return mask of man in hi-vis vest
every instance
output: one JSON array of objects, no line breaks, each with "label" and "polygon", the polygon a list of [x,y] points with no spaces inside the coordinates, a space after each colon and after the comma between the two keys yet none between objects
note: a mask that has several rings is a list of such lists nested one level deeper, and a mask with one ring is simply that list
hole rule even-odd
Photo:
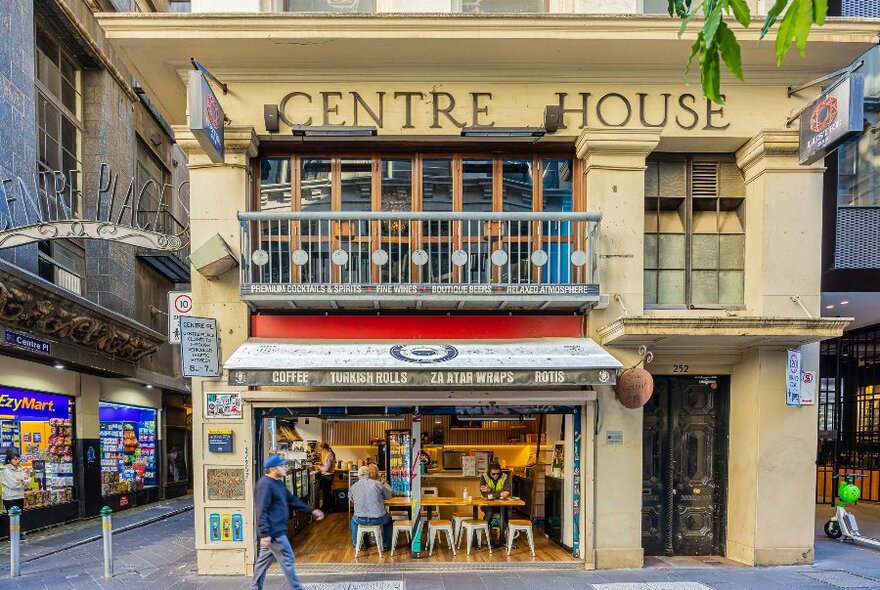
[{"label": "man in hi-vis vest", "polygon": [[[511,493],[511,480],[507,474],[503,473],[498,462],[492,462],[486,471],[480,476],[480,491],[483,497],[489,499],[502,499],[510,497]],[[496,516],[500,518],[499,509],[494,507],[483,507],[482,510],[486,521],[491,523],[492,518]]]}]

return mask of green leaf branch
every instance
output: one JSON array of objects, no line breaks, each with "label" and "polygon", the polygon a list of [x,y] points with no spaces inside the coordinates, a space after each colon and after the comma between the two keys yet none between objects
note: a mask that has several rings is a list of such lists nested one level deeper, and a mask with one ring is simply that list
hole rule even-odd
[{"label": "green leaf branch", "polygon": [[[669,15],[682,18],[679,39],[693,20],[699,16],[703,17],[702,27],[693,46],[685,69],[688,73],[696,57],[699,61],[701,83],[704,95],[717,104],[724,104],[724,98],[721,92],[721,62],[739,81],[744,81],[740,45],[733,30],[729,27],[725,19],[732,18],[743,27],[750,27],[752,18],[747,0],[668,0]],[[805,53],[807,39],[813,25],[823,26],[827,15],[828,0],[776,0],[768,12],[760,33],[759,40],[763,39],[775,23],[779,22],[775,46],[777,66],[781,65],[794,41],[802,57]]]}]

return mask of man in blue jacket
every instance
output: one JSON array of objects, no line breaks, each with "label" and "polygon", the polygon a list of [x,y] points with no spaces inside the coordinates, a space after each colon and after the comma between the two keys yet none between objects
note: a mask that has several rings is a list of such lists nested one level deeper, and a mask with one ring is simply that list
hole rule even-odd
[{"label": "man in blue jacket", "polygon": [[294,557],[287,533],[287,525],[290,518],[291,509],[310,513],[317,520],[323,520],[324,512],[307,505],[297,498],[284,486],[283,479],[288,471],[288,464],[280,455],[272,455],[263,462],[266,475],[259,480],[255,489],[255,514],[260,542],[259,553],[255,564],[254,575],[250,588],[254,590],[262,590],[266,575],[273,559],[277,559],[293,590],[302,590],[302,586],[297,578],[294,567]]}]

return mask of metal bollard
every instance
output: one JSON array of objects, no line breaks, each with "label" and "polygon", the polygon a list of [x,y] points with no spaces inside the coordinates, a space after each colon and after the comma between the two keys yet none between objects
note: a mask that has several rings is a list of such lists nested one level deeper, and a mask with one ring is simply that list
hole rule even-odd
[{"label": "metal bollard", "polygon": [[113,578],[113,560],[112,537],[112,509],[106,505],[100,512],[102,519],[103,551],[104,551],[104,578]]},{"label": "metal bollard", "polygon": [[15,505],[9,511],[10,558],[10,577],[13,578],[20,576],[20,521],[21,509]]}]

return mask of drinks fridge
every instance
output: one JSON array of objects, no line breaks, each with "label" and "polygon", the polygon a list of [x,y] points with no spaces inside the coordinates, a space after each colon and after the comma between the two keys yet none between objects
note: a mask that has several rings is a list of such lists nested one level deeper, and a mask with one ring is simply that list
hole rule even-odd
[{"label": "drinks fridge", "polygon": [[386,452],[387,480],[395,496],[411,496],[411,479],[412,455],[411,434],[409,430],[387,430],[386,435]]}]

